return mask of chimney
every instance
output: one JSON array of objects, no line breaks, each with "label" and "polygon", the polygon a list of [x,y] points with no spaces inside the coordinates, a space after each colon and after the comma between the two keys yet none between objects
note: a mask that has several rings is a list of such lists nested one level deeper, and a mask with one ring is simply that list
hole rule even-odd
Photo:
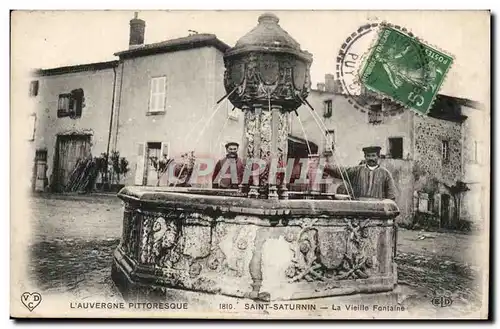
[{"label": "chimney", "polygon": [[337,80],[334,80],[334,88],[333,92],[337,94],[341,94],[343,93],[343,89],[341,81]]},{"label": "chimney", "polygon": [[144,44],[145,28],[145,21],[140,19],[138,19],[138,14],[136,11],[134,14],[134,18],[130,20],[130,26],[129,45],[129,49],[136,48],[141,46]]},{"label": "chimney", "polygon": [[332,74],[325,74],[325,90],[328,92],[334,92],[335,90],[335,82],[334,75]]},{"label": "chimney", "polygon": [[317,89],[320,91],[325,91],[325,83],[317,83]]}]

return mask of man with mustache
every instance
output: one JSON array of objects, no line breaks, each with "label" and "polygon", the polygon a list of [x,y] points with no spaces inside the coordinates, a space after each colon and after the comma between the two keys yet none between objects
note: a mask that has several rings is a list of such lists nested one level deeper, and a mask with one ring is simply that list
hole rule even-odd
[{"label": "man with mustache", "polygon": [[213,188],[230,189],[237,189],[239,185],[242,181],[244,169],[244,165],[242,161],[238,158],[238,152],[239,144],[235,142],[230,142],[225,145],[226,151],[226,157],[222,158],[216,163],[212,178],[212,184]]},{"label": "man with mustache", "polygon": [[357,166],[344,168],[340,171],[339,167],[327,166],[323,169],[325,173],[337,178],[350,179],[346,182],[352,185],[352,192],[349,188],[349,193],[354,193],[354,198],[364,197],[371,198],[396,200],[397,190],[392,175],[386,168],[380,167],[379,160],[381,147],[377,146],[370,146],[362,149],[364,153],[365,163]]}]

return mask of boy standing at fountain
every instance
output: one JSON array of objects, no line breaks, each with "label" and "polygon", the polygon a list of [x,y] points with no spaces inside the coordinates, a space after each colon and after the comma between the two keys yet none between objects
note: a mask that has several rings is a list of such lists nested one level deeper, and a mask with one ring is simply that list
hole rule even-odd
[{"label": "boy standing at fountain", "polygon": [[239,144],[235,142],[230,142],[225,144],[226,152],[226,156],[218,161],[215,166],[212,178],[212,184],[213,188],[232,189],[237,189],[239,185],[242,181],[243,176],[244,168],[243,162],[238,158],[238,152]]},{"label": "boy standing at fountain", "polygon": [[353,191],[349,190],[350,193],[354,193],[354,198],[363,197],[396,200],[397,190],[392,175],[386,168],[380,167],[379,160],[381,147],[377,146],[370,146],[362,149],[364,153],[365,163],[357,166],[342,168],[342,172],[338,167],[328,166],[324,168],[324,172],[334,177],[343,179],[345,184],[345,179],[351,185]]}]

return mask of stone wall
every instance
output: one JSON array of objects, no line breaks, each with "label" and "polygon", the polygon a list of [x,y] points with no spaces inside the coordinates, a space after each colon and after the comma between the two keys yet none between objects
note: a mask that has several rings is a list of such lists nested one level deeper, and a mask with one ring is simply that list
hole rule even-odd
[{"label": "stone wall", "polygon": [[[453,217],[455,210],[455,204],[451,196],[448,210],[442,208],[441,200],[443,194],[451,195],[447,187],[453,185],[463,177],[462,172],[463,167],[462,163],[462,127],[460,123],[453,122],[415,115],[414,122],[415,144],[415,153],[414,174],[415,178],[414,189],[416,197],[426,197],[433,196],[433,206],[430,211],[441,222],[440,226],[447,226],[452,225]],[[445,161],[442,154],[443,140],[448,141],[449,149],[449,159]],[[448,213],[448,218],[445,214]]]},{"label": "stone wall", "polygon": [[467,116],[466,120],[463,127],[463,157],[464,175],[463,180],[467,185],[470,190],[465,193],[462,200],[461,217],[479,224],[483,223],[489,208],[485,201],[488,198],[490,174],[488,166],[490,159],[489,149],[490,147],[489,116],[484,108],[474,108],[463,106],[462,113]]},{"label": "stone wall", "polygon": [[[439,182],[451,185],[462,177],[462,143],[461,124],[444,120],[435,119],[430,117],[425,117],[418,115],[414,115],[415,153],[414,158],[423,172],[430,174],[430,177],[436,178]],[[443,160],[442,151],[442,141],[447,140],[449,144],[449,161]]]}]

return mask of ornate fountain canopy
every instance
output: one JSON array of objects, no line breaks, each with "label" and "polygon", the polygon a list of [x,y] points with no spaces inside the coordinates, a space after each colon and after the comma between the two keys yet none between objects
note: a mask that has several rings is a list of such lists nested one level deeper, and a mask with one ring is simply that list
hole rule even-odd
[{"label": "ornate fountain canopy", "polygon": [[307,96],[311,85],[309,72],[312,61],[312,55],[306,51],[300,50],[300,44],[278,25],[279,20],[277,16],[271,13],[266,13],[259,17],[257,26],[239,40],[234,47],[228,50],[224,56],[224,60],[226,68],[224,82],[227,93],[232,93],[228,98],[236,107],[241,108],[245,106],[252,107],[258,104],[267,109],[269,105],[279,105],[286,111],[292,111],[299,107]]}]

